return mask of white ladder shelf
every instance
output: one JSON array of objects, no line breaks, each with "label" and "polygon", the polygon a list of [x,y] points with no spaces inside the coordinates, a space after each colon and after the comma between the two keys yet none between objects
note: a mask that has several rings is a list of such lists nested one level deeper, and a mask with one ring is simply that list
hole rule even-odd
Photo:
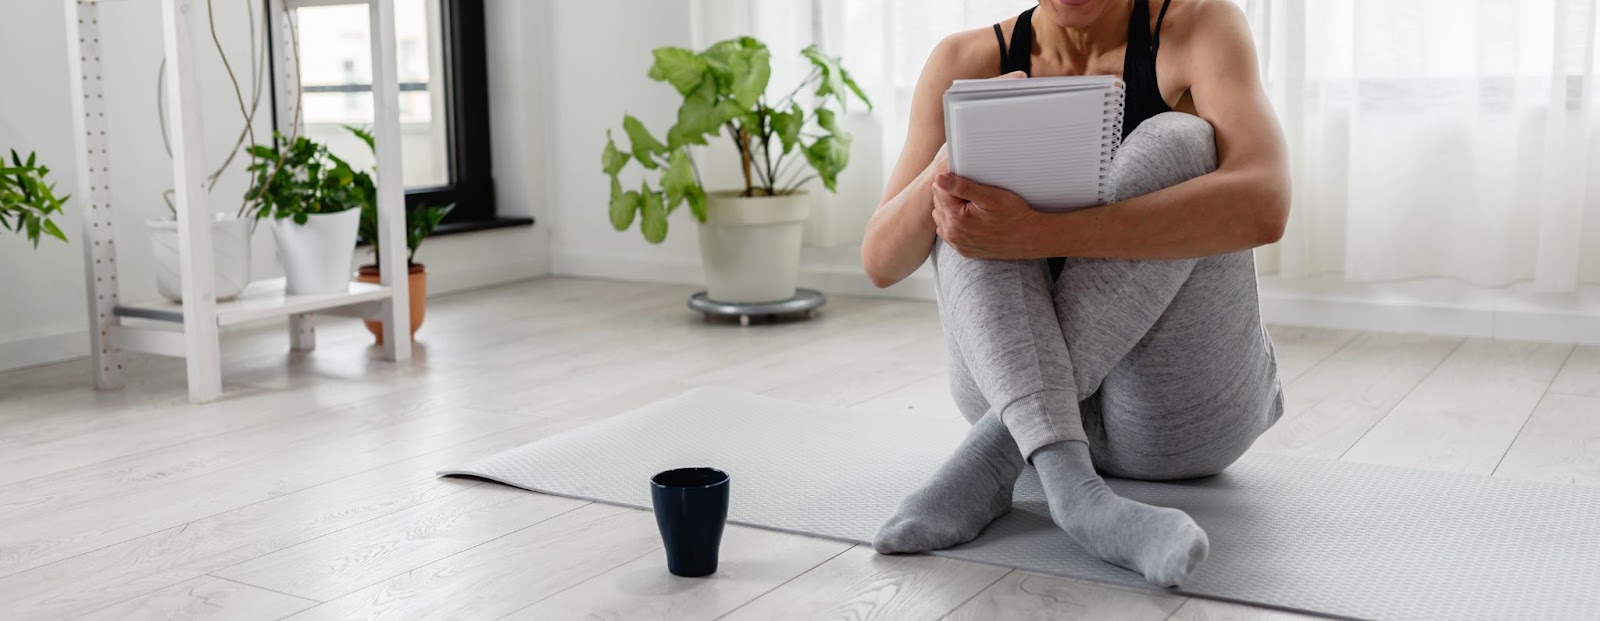
[{"label": "white ladder shelf", "polygon": [[[98,0],[64,0],[69,45],[77,43],[69,59],[75,129],[77,196],[85,211],[83,233],[94,386],[103,390],[123,385],[121,351],[134,351],[186,358],[189,400],[198,403],[221,397],[220,328],[253,320],[288,317],[291,348],[300,351],[313,349],[315,314],[355,316],[384,322],[384,358],[402,363],[410,358],[409,313],[405,252],[385,252],[380,258],[381,284],[353,283],[346,293],[319,295],[286,295],[282,278],[254,282],[236,299],[220,303],[216,298],[209,212],[206,208],[194,42],[190,13],[204,10],[204,3],[191,0],[161,0],[164,47],[170,68],[165,85],[173,148],[173,168],[183,302],[123,303],[119,302],[107,144]],[[383,247],[406,247],[404,193],[402,183],[393,0],[269,0],[268,19],[276,22],[272,33],[279,119],[293,119],[298,100],[295,58],[286,29],[295,9],[304,6],[365,3],[369,8],[373,63],[374,131],[376,142],[378,229]],[[143,325],[123,325],[122,318],[150,319]]]}]

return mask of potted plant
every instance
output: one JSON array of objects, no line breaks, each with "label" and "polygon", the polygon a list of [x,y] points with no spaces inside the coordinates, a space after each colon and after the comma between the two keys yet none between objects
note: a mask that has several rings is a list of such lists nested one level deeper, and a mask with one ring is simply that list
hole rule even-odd
[{"label": "potted plant", "polygon": [[[698,221],[708,297],[719,302],[747,303],[783,300],[794,296],[804,223],[811,207],[802,188],[812,179],[820,179],[827,190],[835,191],[838,174],[847,166],[851,137],[838,128],[837,115],[852,94],[870,108],[870,102],[838,60],[811,46],[801,52],[815,69],[781,99],[769,100],[766,94],[770,73],[770,51],[755,38],[741,37],[716,43],[701,53],[673,46],[656,49],[648,78],[670,84],[685,98],[663,144],[637,118],[626,114],[621,125],[630,143],[628,151],[618,149],[609,130],[601,168],[610,179],[609,217],[616,230],[627,230],[637,218],[646,241],[659,244],[667,235],[667,216],[685,203]],[[689,146],[707,144],[706,135],[719,135],[724,129],[740,155],[744,188],[706,192]],[[638,190],[625,190],[618,176],[630,159],[658,175],[655,188],[645,179]],[[808,110],[796,97],[808,90],[815,96]]]},{"label": "potted plant", "polygon": [[20,158],[15,150],[10,150],[11,162],[9,166],[0,157],[0,226],[11,231],[24,234],[36,249],[42,235],[48,235],[66,243],[67,238],[51,217],[63,215],[63,206],[69,197],[55,197],[55,186],[45,180],[51,169],[36,164],[36,153],[30,153],[26,160]]},{"label": "potted plant", "polygon": [[[212,255],[217,300],[227,300],[240,294],[251,281],[251,237],[254,231],[254,221],[244,217],[248,202],[243,202],[233,215],[222,211],[214,214],[211,221]],[[242,118],[242,126],[227,158],[205,180],[204,188],[208,195],[244,145],[255,141],[253,126],[264,90],[266,51],[253,9],[249,9],[250,80],[248,92],[240,85],[229,58],[224,51],[214,25],[210,30],[213,44],[228,73]],[[145,220],[156,273],[158,293],[169,300],[181,301],[182,295],[178,232],[175,207],[172,201],[173,190],[162,193],[168,210],[164,216]],[[158,116],[163,144],[169,157],[172,153],[166,122],[164,79],[166,62],[164,58],[157,73]],[[207,15],[211,18],[212,0],[207,0]]]},{"label": "potted plant", "polygon": [[[410,333],[413,337],[424,321],[426,307],[427,266],[415,261],[415,254],[422,243],[436,228],[445,216],[453,209],[454,205],[439,207],[419,205],[407,211],[405,230],[406,231]],[[381,252],[376,202],[370,201],[362,205],[357,239],[369,245],[375,262],[359,267],[357,278],[359,282],[378,283],[382,280],[379,267]],[[374,336],[379,346],[383,344],[383,324],[379,321],[365,320],[365,326]],[[376,145],[373,137],[366,131],[350,128],[371,149]]]},{"label": "potted plant", "polygon": [[[347,292],[352,273],[353,251],[362,207],[375,201],[375,187],[370,173],[353,169],[346,161],[331,153],[326,146],[303,136],[288,139],[275,132],[275,145],[253,145],[246,149],[252,160],[247,169],[254,177],[252,186],[247,192],[247,214],[257,220],[271,218],[271,227],[286,278],[286,293],[293,295]],[[359,134],[361,130],[346,128]]]}]

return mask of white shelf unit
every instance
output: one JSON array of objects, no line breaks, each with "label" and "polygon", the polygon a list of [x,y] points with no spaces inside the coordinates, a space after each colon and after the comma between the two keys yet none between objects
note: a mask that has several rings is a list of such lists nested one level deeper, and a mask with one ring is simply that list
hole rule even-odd
[{"label": "white shelf unit", "polygon": [[[321,295],[285,295],[282,278],[255,282],[233,300],[219,302],[215,295],[209,211],[205,208],[204,177],[192,19],[206,9],[202,0],[160,0],[164,49],[170,68],[165,85],[173,149],[173,167],[183,302],[119,303],[106,129],[98,0],[64,0],[69,45],[75,53],[69,53],[77,162],[77,199],[84,207],[85,270],[95,388],[110,389],[123,385],[121,352],[134,351],[186,358],[189,400],[196,402],[212,401],[221,395],[220,329],[233,324],[279,317],[288,318],[291,349],[308,350],[315,346],[315,314],[345,315],[384,321],[384,357],[403,362],[410,358],[408,289],[404,253],[390,252],[380,257],[381,284],[353,283],[346,293]],[[405,211],[402,181],[393,0],[270,0],[268,10],[273,42],[279,119],[295,119],[294,110],[299,104],[296,58],[287,29],[297,7],[361,3],[369,7],[373,76],[379,233],[382,245],[395,249],[405,247]],[[123,317],[153,320],[142,325],[122,324]]]}]

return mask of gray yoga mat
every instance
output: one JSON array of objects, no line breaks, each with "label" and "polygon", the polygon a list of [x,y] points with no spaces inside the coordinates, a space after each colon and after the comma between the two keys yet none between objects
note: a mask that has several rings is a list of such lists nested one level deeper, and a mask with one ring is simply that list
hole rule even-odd
[{"label": "gray yoga mat", "polygon": [[[1179,484],[1111,480],[1117,492],[1134,500],[1186,510],[1210,535],[1211,554],[1179,592],[1295,610],[1369,619],[1600,619],[1600,489],[1267,455],[1249,454],[1219,476]],[[807,405],[725,389],[700,389],[439,474],[478,476],[534,491],[648,509],[650,476],[668,468],[708,465],[730,472],[732,495],[730,521],[745,525],[866,543],[905,495],[917,488],[959,442],[967,428],[962,422]],[[936,554],[954,558],[1124,586],[1148,588],[1138,575],[1091,558],[1051,523],[1036,476],[1030,470],[1016,490],[1016,509],[990,526],[977,541]]]}]

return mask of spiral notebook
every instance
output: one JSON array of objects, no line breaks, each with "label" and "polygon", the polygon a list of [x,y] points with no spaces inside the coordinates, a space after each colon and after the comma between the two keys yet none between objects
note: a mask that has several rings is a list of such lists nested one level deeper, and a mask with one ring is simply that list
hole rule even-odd
[{"label": "spiral notebook", "polygon": [[1022,196],[1037,211],[1062,212],[1113,202],[1115,197],[1109,174],[1110,164],[1120,143],[1124,96],[1122,81],[1114,76],[1076,76],[995,80],[956,80],[943,96],[950,172],[983,184],[1004,188]]}]

